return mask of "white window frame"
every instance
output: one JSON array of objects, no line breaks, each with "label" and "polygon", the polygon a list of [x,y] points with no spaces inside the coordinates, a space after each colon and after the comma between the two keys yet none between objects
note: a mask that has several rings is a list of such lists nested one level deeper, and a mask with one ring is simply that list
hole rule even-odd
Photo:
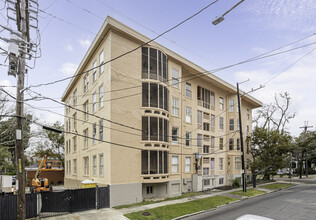
[{"label": "white window frame", "polygon": [[[172,127],[172,144],[178,144],[179,134],[179,128],[175,127]],[[173,130],[177,130],[177,132],[176,136],[173,135]],[[174,140],[175,137],[176,140]]]},{"label": "white window frame", "polygon": [[96,92],[94,92],[92,96],[93,108],[93,113],[96,113],[97,109],[97,105],[96,100],[97,102]]},{"label": "white window frame", "polygon": [[104,87],[102,84],[99,88],[99,109],[101,109],[104,105]]},{"label": "white window frame", "polygon": [[174,97],[172,97],[172,115],[175,116],[179,116],[179,99]]},{"label": "white window frame", "polygon": [[88,100],[83,104],[84,112],[84,120],[88,120],[89,116],[89,101]]},{"label": "white window frame", "polygon": [[229,130],[232,131],[234,130],[234,121],[236,120],[232,119],[229,119]]},{"label": "white window frame", "polygon": [[173,68],[172,69],[172,86],[176,88],[179,88],[179,71]]},{"label": "white window frame", "polygon": [[83,89],[85,94],[88,90],[89,88],[89,74],[87,73],[84,77],[83,81],[84,85],[84,88]]},{"label": "white window frame", "polygon": [[99,154],[99,176],[103,177],[104,175],[104,155],[103,154]]},{"label": "white window frame", "polygon": [[234,105],[234,99],[230,99],[229,102],[229,112],[234,112],[234,107],[235,103]]},{"label": "white window frame", "polygon": [[74,169],[73,175],[76,175],[77,173],[77,159],[73,159],[73,167],[74,165],[73,169]]},{"label": "white window frame", "polygon": [[178,156],[172,156],[171,159],[171,173],[179,173],[179,168],[178,170],[179,164]]},{"label": "white window frame", "polygon": [[88,128],[83,131],[84,135],[84,149],[87,148],[88,148]]},{"label": "white window frame", "polygon": [[186,88],[185,86],[186,90],[185,94],[187,98],[191,98],[192,96],[192,85],[190,83],[186,82]]},{"label": "white window frame", "polygon": [[224,98],[220,97],[219,100],[219,108],[220,110],[224,110]]},{"label": "white window frame", "polygon": [[186,142],[185,143],[186,147],[190,147],[191,145],[191,132],[186,132]]},{"label": "white window frame", "polygon": [[102,65],[104,62],[104,51],[102,50],[99,55],[100,70],[100,74],[99,72],[100,76],[103,72],[104,70],[104,65]]},{"label": "white window frame", "polygon": [[97,137],[96,139],[97,131],[97,126],[95,122],[92,126],[92,131],[93,135],[92,133],[93,137],[93,146],[94,144],[95,146],[96,142]]},{"label": "white window frame", "polygon": [[191,172],[191,157],[186,157],[185,160],[185,172]]},{"label": "white window frame", "polygon": [[219,158],[219,171],[223,171],[224,158],[223,160],[223,158]]},{"label": "white window frame", "polygon": [[97,65],[97,60],[95,60],[93,64],[93,82],[95,82],[97,78],[97,67],[96,69]]},{"label": "white window frame", "polygon": [[93,176],[97,176],[97,155],[93,155],[92,158],[93,172]]},{"label": "white window frame", "polygon": [[185,119],[186,123],[191,123],[192,121],[192,108],[190,107],[186,107],[186,115]]},{"label": "white window frame", "polygon": [[224,119],[225,118],[221,117],[219,119],[219,128],[220,130],[224,130]]},{"label": "white window frame", "polygon": [[89,157],[84,157],[84,176],[89,176]]}]

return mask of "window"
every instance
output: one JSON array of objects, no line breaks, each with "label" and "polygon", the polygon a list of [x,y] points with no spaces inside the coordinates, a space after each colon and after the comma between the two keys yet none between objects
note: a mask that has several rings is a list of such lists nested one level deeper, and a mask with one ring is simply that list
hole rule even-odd
[{"label": "window", "polygon": [[[161,81],[168,81],[167,62],[166,55],[164,54],[160,51],[156,49],[146,47],[142,47],[142,78],[145,79],[149,79],[147,78],[153,79],[157,79],[157,71],[158,73],[158,79]],[[149,73],[150,70],[150,75]]]},{"label": "window", "polygon": [[229,122],[229,130],[233,131],[234,129],[234,119],[230,119]]},{"label": "window", "polygon": [[187,123],[191,123],[192,119],[192,109],[190,107],[186,107],[186,121]]},{"label": "window", "polygon": [[190,147],[191,145],[191,133],[190,132],[186,132],[186,142],[185,142],[187,147]]},{"label": "window", "polygon": [[92,97],[93,107],[93,113],[95,113],[97,109],[96,102],[96,93],[93,93]]},{"label": "window", "polygon": [[83,81],[84,83],[84,93],[88,91],[89,81],[89,74],[86,74],[84,77]]},{"label": "window", "polygon": [[237,150],[240,150],[240,139],[235,140],[237,141],[236,146],[237,144]]},{"label": "window", "polygon": [[186,83],[186,97],[191,98],[191,84],[187,82]]},{"label": "window", "polygon": [[199,130],[202,126],[202,112],[201,111],[197,111],[197,120],[198,128]]},{"label": "window", "polygon": [[214,170],[215,166],[215,159],[213,158],[211,158],[210,163],[211,161],[210,168],[212,170]]},{"label": "window", "polygon": [[178,173],[178,156],[172,156],[171,165],[171,173]]},{"label": "window", "polygon": [[96,127],[96,123],[94,123],[93,126],[93,144],[96,144],[96,134],[97,130]]},{"label": "window", "polygon": [[216,93],[212,92],[210,94],[210,103],[213,108],[215,107],[215,94]]},{"label": "window", "polygon": [[209,145],[203,145],[203,153],[209,153]]},{"label": "window", "polygon": [[214,150],[215,146],[215,137],[213,136],[211,136],[211,149]]},{"label": "window", "polygon": [[84,111],[84,120],[88,120],[89,108],[89,104],[87,100],[83,105]]},{"label": "window", "polygon": [[103,100],[104,102],[103,98],[104,94],[104,90],[103,85],[99,87],[99,108],[101,109],[103,106]]},{"label": "window", "polygon": [[156,117],[147,117],[143,116],[142,119],[142,140],[146,141],[149,140],[156,141],[160,140],[159,141],[169,142],[169,121],[165,119]]},{"label": "window", "polygon": [[239,131],[240,129],[240,123],[239,125],[240,121],[239,123],[239,118],[235,121],[237,121],[237,126],[236,130]]},{"label": "window", "polygon": [[[210,184],[210,179],[204,179],[203,182],[204,187],[205,186],[209,186]],[[207,175],[206,173],[205,175]],[[204,173],[204,170],[203,171]]]},{"label": "window", "polygon": [[241,158],[239,157],[235,157],[235,170],[240,170],[241,168]]},{"label": "window", "polygon": [[219,170],[222,171],[223,169],[223,158],[219,158]]},{"label": "window", "polygon": [[210,120],[210,114],[205,112],[203,112],[203,119],[208,120]]},{"label": "window", "polygon": [[[141,153],[141,173],[144,174],[164,174],[168,173],[168,152],[164,151],[153,151],[143,150]],[[159,164],[158,162],[159,160]]]},{"label": "window", "polygon": [[76,113],[74,114],[73,115],[73,125],[75,131],[77,128],[77,113]]},{"label": "window", "polygon": [[69,150],[68,149],[68,141],[66,141],[66,153],[67,155]]},{"label": "window", "polygon": [[73,152],[76,152],[77,146],[77,137],[75,137],[77,136],[73,137]]},{"label": "window", "polygon": [[224,110],[224,100],[221,96],[219,99],[219,106],[220,110]]},{"label": "window", "polygon": [[75,89],[73,93],[73,105],[76,106],[77,104],[77,89]]},{"label": "window", "polygon": [[247,135],[249,132],[249,125],[247,125]]},{"label": "window", "polygon": [[197,147],[202,147],[202,134],[197,134]]},{"label": "window", "polygon": [[223,150],[224,145],[224,141],[223,138],[219,138],[219,149],[222,150]]},{"label": "window", "polygon": [[89,157],[84,157],[84,175],[87,176],[89,175]]},{"label": "window", "polygon": [[210,136],[208,135],[203,135],[203,139],[205,142],[209,142],[210,140]]},{"label": "window", "polygon": [[169,92],[166,86],[160,85],[156,83],[142,83],[142,107],[152,107],[164,109],[167,111],[168,111],[168,94]]},{"label": "window", "polygon": [[224,183],[224,178],[219,178],[219,185],[225,184]]},{"label": "window", "polygon": [[146,189],[146,194],[153,194],[153,186],[147,186]]},{"label": "window", "polygon": [[88,129],[86,129],[83,131],[84,135],[84,148],[87,148],[88,146]]},{"label": "window", "polygon": [[230,138],[229,141],[229,150],[234,150],[234,139]]},{"label": "window", "polygon": [[199,86],[197,88],[197,93],[198,105],[208,109],[210,109],[210,91]]},{"label": "window", "polygon": [[203,130],[205,131],[209,131],[210,127],[210,124],[208,123],[203,123]]},{"label": "window", "polygon": [[76,175],[77,173],[77,159],[74,159],[73,162],[73,174]]},{"label": "window", "polygon": [[250,146],[249,142],[247,142],[247,144],[246,153],[249,154]]},{"label": "window", "polygon": [[185,172],[191,172],[191,158],[190,157],[186,157],[185,160]]},{"label": "window", "polygon": [[103,72],[104,70],[104,64],[103,66],[104,60],[104,52],[103,49],[99,55],[100,69],[100,76]]},{"label": "window", "polygon": [[93,64],[93,82],[95,82],[97,77],[96,74],[97,76],[97,61],[95,60]]},{"label": "window", "polygon": [[173,127],[172,130],[172,144],[178,144],[178,128]]},{"label": "window", "polygon": [[93,176],[97,176],[97,159],[96,155],[93,155],[92,160],[93,158]]},{"label": "window", "polygon": [[211,117],[211,127],[214,131],[215,127],[215,115],[212,114]]},{"label": "window", "polygon": [[230,99],[229,102],[229,112],[233,112],[234,110],[234,99]]},{"label": "window", "polygon": [[203,175],[209,175],[209,168],[203,168]]},{"label": "window", "polygon": [[247,109],[247,120],[251,119],[250,118],[250,111],[251,110]]},{"label": "window", "polygon": [[227,170],[230,170],[230,166],[231,162],[230,164],[230,158],[228,158],[227,164],[228,164],[227,168],[229,169]]},{"label": "window", "polygon": [[69,153],[71,153],[71,140],[68,140],[69,144],[68,143],[69,149]]},{"label": "window", "polygon": [[209,164],[209,158],[207,157],[203,157],[203,164]]},{"label": "window", "polygon": [[172,100],[172,115],[175,116],[179,116],[179,99],[173,97]]},{"label": "window", "polygon": [[172,69],[172,86],[178,88],[179,86],[179,71],[174,69]]},{"label": "window", "polygon": [[221,131],[222,130],[224,129],[224,118],[222,117],[219,118],[219,125],[220,123],[219,127]]},{"label": "window", "polygon": [[99,140],[102,141],[103,141],[103,122],[102,118],[99,122]]},{"label": "window", "polygon": [[104,158],[103,154],[99,154],[99,176],[103,177],[104,175]]}]

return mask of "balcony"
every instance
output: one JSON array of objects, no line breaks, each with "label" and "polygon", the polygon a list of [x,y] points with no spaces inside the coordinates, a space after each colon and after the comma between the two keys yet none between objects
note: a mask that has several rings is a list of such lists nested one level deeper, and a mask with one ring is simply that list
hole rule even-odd
[{"label": "balcony", "polygon": [[169,174],[150,174],[146,175],[141,175],[142,181],[144,183],[157,183],[168,182],[169,180]]}]

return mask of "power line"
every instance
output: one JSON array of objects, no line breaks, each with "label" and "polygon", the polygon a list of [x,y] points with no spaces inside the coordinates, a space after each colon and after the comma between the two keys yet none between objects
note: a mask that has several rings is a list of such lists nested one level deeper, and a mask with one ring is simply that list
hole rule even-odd
[{"label": "power line", "polygon": [[[267,58],[285,53],[295,50],[299,49],[316,44],[316,42],[311,43],[284,51],[272,54],[271,53],[289,46],[298,42],[306,39],[311,37],[315,35],[315,33],[313,33],[313,34],[280,47],[264,53],[242,61],[232,64],[215,69],[211,70],[209,70],[199,73],[195,73],[188,71],[186,72],[193,74],[200,74],[203,76],[212,74],[226,69],[250,62],[256,61],[258,60]],[[31,85],[25,89],[51,85],[57,83],[63,82],[63,81],[74,78],[80,75],[82,75],[98,68],[119,58],[138,49],[144,45],[148,44],[146,43],[145,43],[135,49],[131,50],[116,57],[105,62],[103,62],[99,65],[97,66],[77,74],[57,80],[46,83],[43,83],[35,85]],[[110,90],[103,93],[122,91],[123,90],[124,90],[137,88],[142,86],[130,86],[132,87],[128,87],[120,89]],[[180,77],[177,79],[184,79],[182,78],[193,77],[191,76],[187,76],[185,77]],[[171,78],[170,80],[166,80],[166,82],[171,81]],[[150,41],[150,42],[154,40],[155,38],[154,39]],[[271,54],[269,55],[266,54]]]}]

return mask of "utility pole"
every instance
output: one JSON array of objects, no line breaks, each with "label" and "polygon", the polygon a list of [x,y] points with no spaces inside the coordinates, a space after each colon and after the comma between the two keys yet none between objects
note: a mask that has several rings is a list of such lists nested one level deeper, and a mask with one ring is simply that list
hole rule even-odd
[{"label": "utility pole", "polygon": [[[21,52],[19,54],[18,71],[17,86],[16,109],[16,115],[18,116],[16,119],[16,153],[17,175],[18,180],[17,201],[17,220],[24,220],[26,216],[25,186],[25,166],[24,157],[23,134],[23,106],[24,96],[23,92],[24,86],[24,75],[26,70],[25,67],[25,62],[26,44],[25,46],[20,48]],[[17,25],[22,34],[22,42],[27,42],[27,34],[28,30],[26,28],[26,14],[28,11],[28,0],[21,0],[21,5],[17,4],[18,9],[20,12],[20,20],[17,20]],[[16,2],[19,3],[19,0]]]},{"label": "utility pole", "polygon": [[245,169],[245,165],[244,150],[243,134],[242,129],[241,111],[240,96],[239,87],[239,83],[237,83],[237,98],[239,118],[239,128],[240,134],[241,148],[242,172],[242,180],[243,192],[245,192],[247,191],[246,188]]},{"label": "utility pole", "polygon": [[[308,152],[302,152],[302,158],[301,158],[302,160],[304,155],[303,154],[305,153],[305,167],[306,177],[308,177],[308,165],[307,154]],[[305,121],[304,124],[304,126],[298,128],[304,129],[304,133],[306,134],[308,128],[313,128],[313,126],[308,126],[308,121]],[[300,178],[302,178],[303,169],[302,162],[301,161],[301,166],[300,168],[301,170],[300,174]]]}]

